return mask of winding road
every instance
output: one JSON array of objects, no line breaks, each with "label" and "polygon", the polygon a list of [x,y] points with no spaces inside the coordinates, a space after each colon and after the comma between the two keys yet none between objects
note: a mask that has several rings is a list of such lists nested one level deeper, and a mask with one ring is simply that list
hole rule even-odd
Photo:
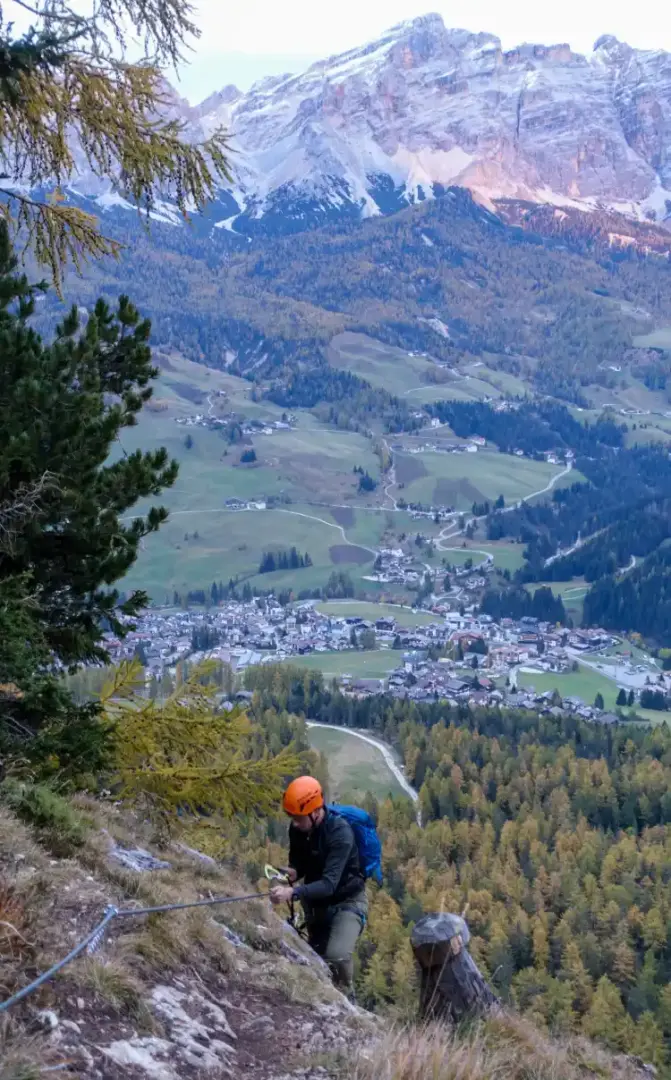
[{"label": "winding road", "polygon": [[[529,494],[521,499],[503,508],[500,513],[508,513],[518,508],[524,503],[549,492],[554,488],[557,482],[572,471],[573,465],[571,460],[561,471],[553,476],[545,487]],[[443,528],[436,538],[435,544],[438,551],[459,550],[453,547],[444,546],[444,542],[463,534],[465,530],[448,531],[453,527],[454,521]],[[485,519],[486,515],[482,517],[472,517],[469,521],[476,522]],[[464,516],[456,514],[453,516]]]},{"label": "winding road", "polygon": [[390,500],[392,504],[391,510],[398,511],[398,504],[396,499],[391,493],[390,489],[396,485],[396,468],[394,458],[394,454],[389,445],[386,439],[382,441],[384,446],[389,455],[389,468],[387,471],[387,479],[384,485],[384,498]]},{"label": "winding road", "polygon": [[310,728],[314,727],[329,730],[341,730],[373,746],[380,751],[388,767],[401,787],[416,805],[417,809],[417,822],[421,827],[421,811],[419,807],[419,795],[415,788],[411,785],[395,761],[392,749],[388,744],[348,728],[342,728],[336,725],[310,721],[306,721],[306,726]]}]

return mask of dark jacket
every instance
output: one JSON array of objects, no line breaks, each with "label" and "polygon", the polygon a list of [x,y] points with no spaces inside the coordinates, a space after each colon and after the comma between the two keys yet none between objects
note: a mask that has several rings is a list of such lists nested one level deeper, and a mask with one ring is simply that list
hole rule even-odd
[{"label": "dark jacket", "polygon": [[302,833],[291,824],[289,832],[289,865],[296,871],[298,879],[303,881],[294,890],[294,899],[300,899],[308,907],[318,909],[341,903],[363,891],[365,882],[360,866],[358,850],[352,829],[345,819],[327,810],[323,822],[307,834]]}]

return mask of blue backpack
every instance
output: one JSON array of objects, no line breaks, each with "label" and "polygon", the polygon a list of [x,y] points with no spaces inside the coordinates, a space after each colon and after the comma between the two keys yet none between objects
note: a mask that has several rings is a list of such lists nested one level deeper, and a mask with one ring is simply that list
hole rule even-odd
[{"label": "blue backpack", "polygon": [[363,809],[353,806],[333,804],[328,804],[327,809],[334,814],[343,818],[348,822],[353,831],[358,850],[361,869],[365,879],[371,878],[381,886],[383,880],[381,859],[382,855],[381,845],[374,822],[368,813]]}]

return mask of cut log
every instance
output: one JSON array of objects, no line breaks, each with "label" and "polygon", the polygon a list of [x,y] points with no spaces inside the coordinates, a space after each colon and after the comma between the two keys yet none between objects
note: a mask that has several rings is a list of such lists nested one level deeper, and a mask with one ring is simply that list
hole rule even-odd
[{"label": "cut log", "polygon": [[457,1023],[468,1018],[484,1015],[500,1009],[500,1002],[487,983],[467,949],[471,934],[464,919],[456,914],[429,914],[419,920],[412,931],[411,943],[421,976],[420,1000],[422,1016],[426,1019],[442,1019]]}]

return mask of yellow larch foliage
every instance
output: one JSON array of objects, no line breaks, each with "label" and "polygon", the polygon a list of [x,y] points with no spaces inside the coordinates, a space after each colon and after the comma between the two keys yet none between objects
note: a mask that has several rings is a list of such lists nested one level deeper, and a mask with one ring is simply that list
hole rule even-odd
[{"label": "yellow larch foliage", "polygon": [[133,800],[143,799],[168,821],[176,822],[178,818],[215,820],[250,813],[269,814],[276,811],[285,779],[299,770],[300,760],[291,746],[274,755],[264,750],[253,752],[253,728],[247,716],[240,710],[218,713],[214,701],[215,687],[208,682],[213,666],[211,662],[199,665],[163,703],[138,696],[143,673],[138,662],[132,661],[121,664],[101,693],[104,719],[113,725],[116,754],[117,778],[123,797]]}]

